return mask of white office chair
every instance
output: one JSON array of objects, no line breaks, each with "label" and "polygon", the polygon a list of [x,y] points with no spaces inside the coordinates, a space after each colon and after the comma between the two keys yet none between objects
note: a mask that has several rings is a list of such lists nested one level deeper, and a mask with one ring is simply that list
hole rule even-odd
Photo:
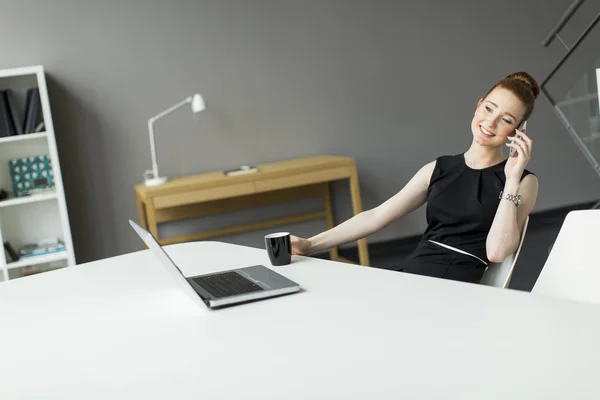
[{"label": "white office chair", "polygon": [[523,244],[529,220],[529,216],[527,216],[523,228],[518,248],[513,254],[508,256],[502,263],[490,263],[486,269],[482,278],[480,284],[502,288],[507,288],[509,284],[520,252]]},{"label": "white office chair", "polygon": [[532,293],[552,296],[592,303],[600,303],[600,210],[589,210],[571,211],[566,217],[560,230],[554,245],[532,290]]}]

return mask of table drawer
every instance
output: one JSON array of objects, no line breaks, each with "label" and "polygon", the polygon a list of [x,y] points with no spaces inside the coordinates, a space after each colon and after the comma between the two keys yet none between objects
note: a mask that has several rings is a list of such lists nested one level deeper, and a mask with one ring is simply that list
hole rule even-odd
[{"label": "table drawer", "polygon": [[246,195],[254,193],[255,191],[253,182],[247,182],[238,184],[216,187],[166,195],[158,196],[153,199],[154,207],[158,209],[172,207],[180,206],[214,200],[234,197]]},{"label": "table drawer", "polygon": [[302,173],[274,178],[259,180],[255,182],[256,192],[262,192],[271,190],[282,189],[317,183],[325,182],[340,179],[349,178],[351,173],[351,167],[338,167],[325,170],[320,170],[306,173]]}]

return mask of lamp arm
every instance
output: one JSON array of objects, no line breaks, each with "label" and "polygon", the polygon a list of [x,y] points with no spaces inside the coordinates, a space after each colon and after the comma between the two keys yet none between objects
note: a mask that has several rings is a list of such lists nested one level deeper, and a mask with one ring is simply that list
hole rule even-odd
[{"label": "lamp arm", "polygon": [[165,110],[153,117],[149,119],[149,123],[152,122],[152,123],[161,118],[181,107],[185,105],[186,104],[191,103],[192,99],[191,95],[190,97],[187,98],[178,103],[171,107]]},{"label": "lamp arm", "polygon": [[155,145],[155,141],[153,127],[154,122],[159,119],[167,115],[188,103],[191,103],[192,97],[190,96],[184,100],[165,110],[153,117],[148,120],[148,127],[150,143],[151,150],[152,166],[152,173],[155,178],[159,176],[158,171],[157,159]]}]

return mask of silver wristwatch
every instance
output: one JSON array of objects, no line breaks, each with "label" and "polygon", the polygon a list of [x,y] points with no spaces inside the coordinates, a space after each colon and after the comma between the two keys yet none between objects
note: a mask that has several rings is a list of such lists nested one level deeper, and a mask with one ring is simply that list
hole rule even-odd
[{"label": "silver wristwatch", "polygon": [[505,192],[503,191],[501,191],[499,197],[501,199],[509,200],[510,201],[514,203],[517,207],[520,205],[521,201],[521,196],[520,194],[516,196]]}]

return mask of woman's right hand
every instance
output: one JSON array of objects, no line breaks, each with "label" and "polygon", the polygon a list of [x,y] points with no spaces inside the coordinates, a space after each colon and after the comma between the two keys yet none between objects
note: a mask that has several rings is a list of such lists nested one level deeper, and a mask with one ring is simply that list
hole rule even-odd
[{"label": "woman's right hand", "polygon": [[309,254],[311,245],[310,241],[307,239],[302,238],[292,235],[290,235],[290,239],[292,248],[292,255],[305,255]]}]

